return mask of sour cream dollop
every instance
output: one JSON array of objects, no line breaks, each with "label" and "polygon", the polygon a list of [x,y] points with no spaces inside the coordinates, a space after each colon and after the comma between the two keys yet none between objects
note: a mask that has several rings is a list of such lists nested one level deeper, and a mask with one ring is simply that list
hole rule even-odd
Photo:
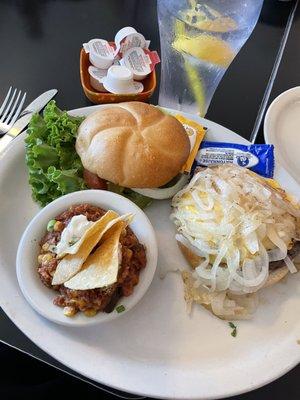
[{"label": "sour cream dollop", "polygon": [[62,231],[61,238],[59,242],[56,247],[55,252],[57,254],[63,254],[70,253],[70,250],[74,244],[78,242],[82,237],[87,230],[95,223],[89,220],[83,215],[77,215],[73,216],[66,228]]}]

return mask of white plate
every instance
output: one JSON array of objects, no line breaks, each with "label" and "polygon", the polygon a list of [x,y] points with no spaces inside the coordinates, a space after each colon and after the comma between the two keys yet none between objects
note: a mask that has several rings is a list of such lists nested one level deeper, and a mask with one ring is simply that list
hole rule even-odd
[{"label": "white plate", "polygon": [[[163,281],[159,277],[158,269],[147,293],[135,308],[119,319],[98,326],[76,329],[56,325],[39,316],[26,301],[19,289],[15,271],[15,256],[18,242],[25,227],[29,221],[38,211],[38,207],[31,199],[24,159],[24,136],[16,139],[0,159],[0,198],[1,210],[0,271],[1,281],[0,302],[4,310],[12,320],[30,339],[56,359],[78,372],[96,381],[121,390],[153,397],[173,399],[214,399],[233,395],[254,389],[279,377],[298,363],[300,359],[300,347],[297,342],[300,338],[300,274],[290,277],[287,282],[265,290],[260,306],[252,321],[239,321],[237,338],[232,337],[227,323],[214,317],[202,307],[195,307],[191,317],[186,314],[181,280],[177,274],[169,274]],[[169,219],[169,201],[157,202],[147,209],[147,214],[155,229],[159,248],[159,267],[182,266],[185,262],[174,239],[174,228]],[[214,123],[195,117],[195,120],[211,128],[207,139],[246,143],[245,139]],[[300,196],[300,189],[280,166],[276,172],[281,183]],[[97,108],[89,107],[73,111],[77,115],[87,115]]]},{"label": "white plate", "polygon": [[280,163],[300,185],[300,159],[299,154],[300,132],[300,86],[288,90],[284,92],[275,99],[270,106],[266,114],[264,125],[264,135],[266,143],[274,144],[275,150],[276,161]]}]

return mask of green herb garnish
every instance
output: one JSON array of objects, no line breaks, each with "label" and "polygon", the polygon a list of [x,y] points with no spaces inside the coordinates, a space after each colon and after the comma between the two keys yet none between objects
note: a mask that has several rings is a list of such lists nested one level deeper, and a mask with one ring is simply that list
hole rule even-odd
[{"label": "green herb garnish", "polygon": [[72,238],[68,243],[69,246],[73,246],[79,239],[77,237],[73,236],[72,237]]},{"label": "green herb garnish", "polygon": [[116,313],[121,313],[125,311],[125,306],[124,305],[120,305],[118,306],[114,309],[118,312]]},{"label": "green herb garnish", "polygon": [[228,323],[231,329],[232,329],[231,336],[236,337],[237,335],[237,327],[231,322]]},{"label": "green herb garnish", "polygon": [[49,221],[47,225],[47,230],[48,232],[52,232],[54,228],[54,226],[56,222],[56,221],[57,220],[53,219]]}]

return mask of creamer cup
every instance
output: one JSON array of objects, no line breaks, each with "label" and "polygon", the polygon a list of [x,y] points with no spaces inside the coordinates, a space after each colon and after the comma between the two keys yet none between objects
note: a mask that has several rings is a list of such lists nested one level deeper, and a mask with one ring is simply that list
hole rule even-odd
[{"label": "creamer cup", "polygon": [[103,85],[102,80],[107,74],[107,69],[100,69],[96,67],[92,66],[89,66],[88,70],[90,78],[90,83],[93,88],[100,92],[107,92]]},{"label": "creamer cup", "polygon": [[102,79],[102,83],[105,89],[110,92],[116,94],[124,94],[139,93],[143,91],[143,84],[139,82],[134,82],[132,72],[127,68],[123,66],[118,65],[114,65],[109,68],[106,76]]},{"label": "creamer cup", "polygon": [[135,33],[137,33],[136,29],[132,27],[128,26],[126,27],[124,27],[117,32],[114,40],[116,45],[121,42],[124,38],[130,34]]},{"label": "creamer cup", "polygon": [[106,40],[100,39],[93,39],[88,42],[83,44],[85,52],[89,54],[89,59],[92,65],[98,68],[103,69],[107,69],[113,64],[114,60],[114,49]]},{"label": "creamer cup", "polygon": [[150,51],[147,49],[143,49],[138,47],[134,47],[126,51],[120,61],[120,64],[126,67],[132,71],[133,75],[133,79],[138,81],[142,80],[154,70],[156,64],[160,62],[160,59],[156,51]]},{"label": "creamer cup", "polygon": [[116,47],[115,54],[116,55],[120,53],[123,54],[128,50],[134,47],[147,48],[149,47],[150,43],[150,41],[146,40],[144,36],[136,31],[136,29],[132,27],[125,27],[120,30],[119,30],[115,36],[115,43]]}]

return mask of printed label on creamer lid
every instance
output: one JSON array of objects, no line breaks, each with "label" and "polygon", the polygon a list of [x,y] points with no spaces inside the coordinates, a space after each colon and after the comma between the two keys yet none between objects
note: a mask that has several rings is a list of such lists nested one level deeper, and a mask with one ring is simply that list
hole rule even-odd
[{"label": "printed label on creamer lid", "polygon": [[100,40],[93,42],[91,45],[92,50],[96,53],[102,57],[109,57],[113,56],[113,48],[109,45],[107,41],[103,40]]},{"label": "printed label on creamer lid", "polygon": [[138,80],[143,79],[153,70],[156,64],[160,62],[159,56],[156,51],[150,51],[146,49],[142,49],[138,47],[134,47],[126,52],[123,57],[120,61],[121,65],[125,66],[131,70],[134,76],[134,79]]},{"label": "printed label on creamer lid", "polygon": [[130,27],[125,27],[118,31],[115,37],[115,43],[116,47],[115,54],[123,54],[130,49],[134,47],[147,48],[149,47],[150,43],[150,41],[145,39],[145,37],[141,34],[137,32],[134,28]]},{"label": "printed label on creamer lid", "polygon": [[113,58],[114,54],[114,50],[112,46],[110,46],[108,42],[106,40],[100,39],[93,39],[88,42],[89,43],[84,43],[83,46],[86,53],[93,53],[104,58]]},{"label": "printed label on creamer lid", "polygon": [[107,70],[105,69],[100,69],[96,67],[93,66],[89,66],[88,71],[90,75],[99,80],[100,80],[107,75]]},{"label": "printed label on creamer lid", "polygon": [[105,69],[109,68],[112,64],[114,60],[114,47],[110,46],[110,45],[106,40],[100,39],[93,39],[86,43],[83,44],[84,49],[89,55],[89,59],[92,65],[98,68]]},{"label": "printed label on creamer lid", "polygon": [[143,35],[138,33],[134,34],[131,34],[128,36],[121,42],[119,51],[123,54],[130,49],[135,47],[144,48],[146,47],[146,41]]},{"label": "printed label on creamer lid", "polygon": [[103,92],[107,92],[103,85],[102,80],[107,74],[107,69],[100,69],[96,67],[92,66],[89,66],[88,70],[90,77],[90,83],[92,87],[98,91]]}]

